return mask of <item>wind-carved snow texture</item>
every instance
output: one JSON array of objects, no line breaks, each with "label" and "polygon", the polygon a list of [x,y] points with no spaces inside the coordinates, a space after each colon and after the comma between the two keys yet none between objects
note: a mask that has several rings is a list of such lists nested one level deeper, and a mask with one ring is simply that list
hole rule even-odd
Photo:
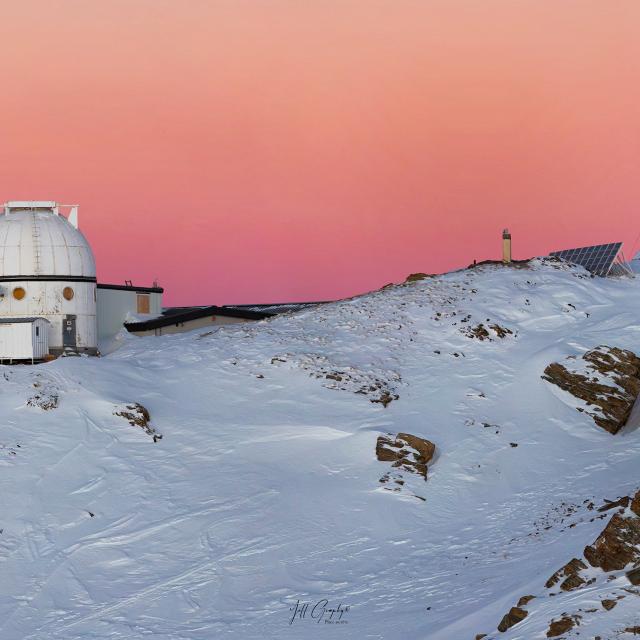
[{"label": "wind-carved snow texture", "polygon": [[271,363],[276,365],[288,363],[293,366],[309,372],[309,375],[323,381],[322,386],[329,389],[348,391],[368,397],[371,402],[380,403],[385,407],[391,402],[398,399],[400,395],[396,392],[401,382],[401,377],[397,372],[379,370],[361,371],[354,367],[344,366],[340,367],[332,364],[327,357],[316,354],[284,354],[271,357]]},{"label": "wind-carved snow texture", "polygon": [[[640,625],[637,588],[622,569],[611,582],[604,580],[550,597],[544,582],[596,540],[617,508],[599,512],[600,506],[637,492],[640,431],[625,426],[613,437],[542,376],[546,367],[605,345],[640,353],[640,286],[636,280],[591,278],[587,272],[557,261],[537,260],[516,267],[484,266],[395,286],[361,297],[265,321],[179,335],[125,339],[119,349],[105,358],[62,358],[45,365],[0,368],[0,475],[3,503],[0,512],[0,638],[14,640],[167,640],[344,638],[462,640],[485,632],[507,640],[545,638],[551,622],[580,614],[579,624],[558,638],[625,638],[624,629]],[[376,458],[377,437],[404,433],[432,441],[438,453],[429,463],[428,480],[407,471],[402,491],[384,491],[380,478],[395,467]],[[113,412],[137,404],[146,408],[162,440],[154,444],[149,433]],[[504,615],[529,594],[537,597],[521,605],[529,615],[503,633],[496,631]],[[58,395],[57,407],[48,409],[27,403],[37,395]],[[466,328],[482,325],[492,339],[465,336]],[[384,406],[380,399],[377,383],[397,398]],[[324,620],[310,617],[317,602]],[[492,325],[512,331],[500,337]]]}]

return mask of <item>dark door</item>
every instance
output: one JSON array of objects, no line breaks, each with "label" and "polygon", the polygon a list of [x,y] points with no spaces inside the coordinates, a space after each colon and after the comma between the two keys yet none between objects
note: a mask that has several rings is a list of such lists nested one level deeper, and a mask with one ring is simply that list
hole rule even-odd
[{"label": "dark door", "polygon": [[63,321],[63,347],[68,348],[76,348],[76,315],[66,315]]}]

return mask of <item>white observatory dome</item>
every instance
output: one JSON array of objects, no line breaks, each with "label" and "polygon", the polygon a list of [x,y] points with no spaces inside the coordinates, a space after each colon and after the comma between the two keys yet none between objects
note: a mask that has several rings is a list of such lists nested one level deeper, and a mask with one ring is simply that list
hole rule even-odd
[{"label": "white observatory dome", "polygon": [[50,354],[77,353],[97,354],[96,271],[93,253],[86,239],[78,229],[77,206],[72,206],[67,219],[60,214],[60,206],[52,201],[13,201],[4,204],[4,215],[0,215],[0,319],[7,320],[43,318],[48,321],[48,346]]},{"label": "white observatory dome", "polygon": [[[55,203],[8,203],[4,215],[0,215],[0,277],[13,276],[67,276],[96,279],[96,271],[93,253],[84,235],[65,218],[57,213]],[[26,207],[16,206],[22,204]]]}]

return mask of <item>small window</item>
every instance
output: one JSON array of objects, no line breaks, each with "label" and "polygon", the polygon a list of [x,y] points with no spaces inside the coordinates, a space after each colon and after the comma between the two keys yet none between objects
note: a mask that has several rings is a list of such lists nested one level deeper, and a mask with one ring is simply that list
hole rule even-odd
[{"label": "small window", "polygon": [[35,333],[36,337],[39,336],[39,326],[36,325],[35,329]]},{"label": "small window", "polygon": [[137,313],[144,314],[150,314],[150,298],[149,294],[137,294]]},{"label": "small window", "polygon": [[17,300],[21,300],[25,297],[26,293],[25,289],[22,287],[15,287],[13,290],[13,297]]},{"label": "small window", "polygon": [[63,296],[66,300],[71,301],[74,297],[74,290],[70,287],[66,286],[63,290]]}]

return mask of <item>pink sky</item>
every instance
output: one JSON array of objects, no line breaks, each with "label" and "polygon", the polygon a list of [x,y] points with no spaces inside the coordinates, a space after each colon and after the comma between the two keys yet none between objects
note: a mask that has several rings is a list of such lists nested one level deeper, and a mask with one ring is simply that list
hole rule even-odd
[{"label": "pink sky", "polygon": [[498,255],[502,227],[512,229],[515,257],[526,257],[564,247],[623,240],[630,253],[640,232],[637,204],[640,196],[640,2],[589,0],[262,0],[6,0],[0,9],[0,199],[49,199],[80,204],[80,225],[95,249],[100,281],[149,284],[156,276],[164,287],[166,304],[232,303],[335,298],[373,289],[417,271],[439,272]]}]

